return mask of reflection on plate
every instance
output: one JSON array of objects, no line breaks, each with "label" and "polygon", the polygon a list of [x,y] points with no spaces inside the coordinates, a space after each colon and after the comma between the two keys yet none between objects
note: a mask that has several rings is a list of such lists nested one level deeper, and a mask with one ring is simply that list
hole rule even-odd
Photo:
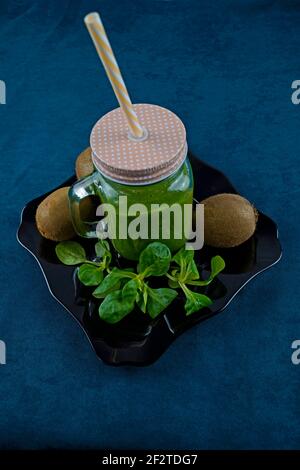
[{"label": "reflection on plate", "polygon": [[[60,264],[55,254],[55,243],[42,238],[35,227],[35,214],[37,206],[48,195],[45,194],[28,203],[23,210],[18,235],[19,242],[35,257],[41,268],[51,293],[73,316],[79,323],[87,335],[98,357],[109,365],[147,365],[158,359],[176,337],[190,327],[215,315],[223,310],[240,290],[256,275],[275,264],[281,258],[281,251],[276,224],[268,217],[260,212],[256,232],[252,238],[239,247],[230,249],[218,249],[205,247],[195,255],[204,270],[213,255],[220,254],[225,260],[227,269],[207,288],[207,294],[215,300],[212,306],[186,318],[183,308],[184,299],[179,296],[161,316],[153,321],[139,312],[134,312],[117,324],[113,325],[106,324],[98,316],[97,305],[91,297],[89,288],[82,286],[78,281],[73,267]],[[219,171],[189,155],[192,164],[195,180],[202,183],[196,185],[195,199],[199,201],[209,196],[220,193],[237,193],[227,178]],[[94,240],[79,239],[89,254],[93,252]],[[76,180],[74,176],[59,187],[68,186]]]}]

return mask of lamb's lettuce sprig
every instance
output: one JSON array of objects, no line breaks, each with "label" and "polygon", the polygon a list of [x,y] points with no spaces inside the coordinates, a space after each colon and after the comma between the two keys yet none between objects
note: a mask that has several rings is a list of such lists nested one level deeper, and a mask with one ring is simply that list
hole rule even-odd
[{"label": "lamb's lettuce sprig", "polygon": [[210,306],[213,302],[207,295],[192,291],[187,285],[201,287],[209,285],[213,280],[225,267],[225,262],[220,256],[216,256],[211,259],[211,272],[208,278],[205,280],[200,279],[200,275],[194,259],[194,251],[181,248],[172,259],[172,263],[176,266],[171,268],[171,272],[167,274],[169,286],[173,288],[181,288],[186,298],[185,306],[186,316],[196,312],[202,308]]},{"label": "lamb's lettuce sprig", "polygon": [[[211,273],[207,280],[201,280],[194,258],[194,251],[182,249],[172,257],[170,250],[165,244],[158,242],[151,243],[141,252],[136,271],[130,268],[121,269],[112,265],[112,257],[109,243],[105,241],[98,241],[95,246],[95,252],[96,256],[93,260],[89,260],[84,249],[79,243],[72,241],[60,242],[56,247],[56,254],[60,261],[67,265],[80,265],[77,271],[79,280],[85,285],[96,287],[92,294],[96,298],[102,300],[99,307],[100,318],[109,323],[117,323],[133,311],[136,305],[144,313],[154,319],[168,307],[178,295],[177,289],[182,289],[186,299],[185,306],[186,316],[212,304],[212,300],[205,295],[191,290],[188,286],[207,286],[226,267],[222,257],[216,256],[211,260]],[[169,287],[154,288],[149,285],[149,278],[167,276]]]},{"label": "lamb's lettuce sprig", "polygon": [[140,255],[137,269],[137,273],[127,270],[123,270],[115,268],[111,271],[93,293],[96,298],[101,298],[105,297],[99,308],[99,314],[101,318],[110,323],[116,323],[129,314],[134,308],[136,304],[143,313],[148,313],[153,320],[172,302],[177,295],[176,290],[169,288],[162,288],[156,289],[149,287],[147,279],[150,277],[158,277],[166,275],[169,269],[171,258],[171,252],[167,246],[158,242],[153,242],[146,247]]}]

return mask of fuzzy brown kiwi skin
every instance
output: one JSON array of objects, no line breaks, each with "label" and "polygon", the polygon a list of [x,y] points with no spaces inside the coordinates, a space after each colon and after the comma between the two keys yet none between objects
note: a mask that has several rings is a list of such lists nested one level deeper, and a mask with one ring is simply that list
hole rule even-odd
[{"label": "fuzzy brown kiwi skin", "polygon": [[94,167],[92,159],[92,154],[91,147],[87,147],[84,151],[80,153],[76,160],[75,167],[76,175],[77,179],[81,179],[86,177],[90,175],[94,172]]},{"label": "fuzzy brown kiwi skin", "polygon": [[72,224],[69,209],[68,192],[70,187],[64,187],[55,191],[46,197],[39,205],[36,212],[36,224],[40,234],[45,238],[54,241],[63,241],[71,239],[75,236],[75,231]]},{"label": "fuzzy brown kiwi skin", "polygon": [[205,244],[219,248],[232,248],[240,245],[246,241],[254,234],[258,217],[258,212],[249,201],[241,196],[234,194],[223,193],[208,198],[202,201],[204,205],[204,230]]}]

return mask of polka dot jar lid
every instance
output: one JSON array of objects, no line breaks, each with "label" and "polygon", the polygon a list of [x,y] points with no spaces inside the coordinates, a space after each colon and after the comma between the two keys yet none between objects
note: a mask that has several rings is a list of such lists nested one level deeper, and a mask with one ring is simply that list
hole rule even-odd
[{"label": "polka dot jar lid", "polygon": [[142,139],[136,140],[129,134],[127,122],[122,110],[118,108],[104,115],[94,126],[91,133],[90,143],[95,167],[105,176],[116,181],[127,184],[149,184],[163,179],[169,176],[179,168],[185,159],[187,153],[186,134],[185,128],[182,122],[174,113],[157,105],[143,104],[135,104],[134,108],[141,124],[145,131]]}]

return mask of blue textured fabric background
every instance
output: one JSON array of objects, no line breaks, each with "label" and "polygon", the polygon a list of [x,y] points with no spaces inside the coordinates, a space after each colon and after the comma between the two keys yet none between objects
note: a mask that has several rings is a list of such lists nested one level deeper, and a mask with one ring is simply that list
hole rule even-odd
[{"label": "blue textured fabric background", "polygon": [[[0,77],[7,85],[7,105],[0,105],[1,253],[0,338],[7,344],[7,364],[0,367],[0,448],[185,448],[211,449],[300,448],[300,368],[291,363],[291,342],[300,338],[299,204],[300,107],[291,103],[291,82],[300,78],[300,0],[97,0],[30,0],[0,0]],[[94,9],[100,12],[134,101],[160,104],[176,112],[186,124],[190,148],[205,160],[225,172],[237,188],[259,208],[277,221],[284,251],[283,259],[279,264],[250,283],[222,314],[188,331],[176,341],[157,363],[147,368],[111,368],[99,362],[79,326],[50,295],[37,263],[15,240],[21,210],[26,202],[58,185],[72,174],[76,155],[87,146],[91,127],[100,116],[116,106],[115,99],[83,23],[83,16]]]}]

